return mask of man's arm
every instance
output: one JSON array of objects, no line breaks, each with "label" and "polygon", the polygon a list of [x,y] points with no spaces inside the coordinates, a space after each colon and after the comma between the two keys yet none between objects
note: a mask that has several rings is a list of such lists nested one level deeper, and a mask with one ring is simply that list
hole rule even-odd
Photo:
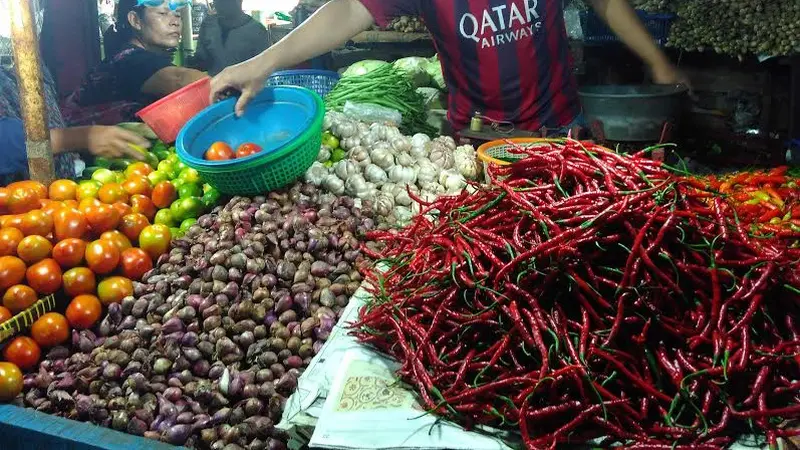
[{"label": "man's arm", "polygon": [[636,13],[627,0],[592,0],[592,5],[597,12],[608,24],[612,30],[621,40],[625,44],[645,62],[650,67],[655,83],[671,84],[682,82],[681,76],[662,50],[655,44],[653,38],[639,19]]},{"label": "man's arm", "polygon": [[206,74],[195,69],[171,66],[160,70],[153,75],[142,85],[141,92],[147,94],[162,96],[168,95],[194,82],[206,77]]}]

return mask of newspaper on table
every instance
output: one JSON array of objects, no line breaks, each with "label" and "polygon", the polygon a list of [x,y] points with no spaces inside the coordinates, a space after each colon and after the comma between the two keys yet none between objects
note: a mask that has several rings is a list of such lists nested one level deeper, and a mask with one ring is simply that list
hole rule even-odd
[{"label": "newspaper on table", "polygon": [[[412,389],[398,381],[395,371],[399,366],[397,362],[358,342],[348,334],[347,324],[356,322],[360,308],[369,300],[369,295],[362,287],[353,296],[326,343],[299,379],[297,391],[288,399],[282,420],[276,427],[287,432],[291,438],[289,445],[292,450],[298,450],[303,447],[352,450],[415,449],[489,450],[503,450],[510,449],[506,442],[520,442],[512,435],[484,434],[465,430],[447,421],[439,420],[426,412],[416,401]],[[744,435],[730,450],[769,449],[763,439]],[[791,448],[779,440],[780,450]]]}]

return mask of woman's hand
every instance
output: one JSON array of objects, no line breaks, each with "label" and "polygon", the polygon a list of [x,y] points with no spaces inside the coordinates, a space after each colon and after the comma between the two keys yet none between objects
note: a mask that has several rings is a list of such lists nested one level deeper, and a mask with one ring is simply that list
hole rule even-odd
[{"label": "woman's hand", "polygon": [[87,136],[87,145],[89,152],[96,156],[100,156],[108,158],[118,158],[122,157],[140,160],[144,160],[144,155],[130,146],[133,145],[146,149],[151,146],[149,141],[143,137],[133,132],[114,126],[93,126],[89,128]]},{"label": "woman's hand", "polygon": [[244,113],[245,107],[264,87],[265,81],[273,70],[264,68],[267,67],[261,59],[264,55],[262,55],[236,65],[228,67],[212,79],[211,86],[211,101],[213,102],[221,99],[229,95],[233,91],[237,91],[241,93],[235,107],[236,115],[241,117]]}]

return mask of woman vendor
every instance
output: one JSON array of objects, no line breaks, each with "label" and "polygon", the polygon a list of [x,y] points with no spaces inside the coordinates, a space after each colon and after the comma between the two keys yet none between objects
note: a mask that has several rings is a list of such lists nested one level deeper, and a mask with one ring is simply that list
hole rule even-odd
[{"label": "woman vendor", "polygon": [[188,0],[120,0],[117,11],[116,31],[108,34],[106,43],[107,59],[97,67],[91,70],[80,87],[66,101],[64,114],[69,125],[89,125],[94,124],[109,125],[137,120],[134,113],[151,103],[185,86],[206,76],[201,71],[174,66],[172,52],[179,44],[181,33],[181,18],[179,9],[189,4]]},{"label": "woman vendor", "polygon": [[[74,178],[83,167],[77,154],[72,152],[80,150],[88,150],[91,154],[111,158],[124,157],[138,159],[142,159],[141,154],[131,148],[130,144],[138,145],[146,148],[150,146],[149,141],[134,133],[115,126],[94,126],[66,128],[57,104],[54,83],[45,69],[44,91],[52,149],[54,153],[55,174],[59,178]],[[21,117],[19,93],[15,74],[8,69],[0,68],[0,154],[4,162],[0,166],[0,185],[5,185],[13,181],[27,178],[28,167],[26,154],[24,126]]]}]

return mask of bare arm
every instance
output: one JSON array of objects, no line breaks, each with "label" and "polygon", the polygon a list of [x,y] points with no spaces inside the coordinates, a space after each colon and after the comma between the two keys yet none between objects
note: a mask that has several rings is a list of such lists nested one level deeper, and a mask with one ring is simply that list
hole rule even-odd
[{"label": "bare arm", "polygon": [[144,83],[141,89],[142,93],[160,96],[164,96],[170,94],[191,83],[207,76],[199,70],[181,67],[170,66],[162,69],[157,72]]},{"label": "bare arm", "polygon": [[274,71],[293,66],[342,46],[347,40],[370,27],[375,20],[367,9],[359,0],[332,0],[322,7],[304,23],[277,43],[257,56],[243,63],[228,68],[212,80],[211,92],[213,100],[223,96],[225,92],[231,89],[240,91],[241,95],[236,105],[237,115],[243,114],[245,105],[262,89],[265,79]]},{"label": "bare arm", "polygon": [[87,150],[94,155],[114,158],[119,157],[126,157],[141,160],[143,156],[132,148],[130,144],[145,148],[150,148],[150,142],[146,139],[133,132],[114,126],[88,126],[50,130],[51,146],[54,154],[71,151],[82,150]]},{"label": "bare arm", "polygon": [[678,83],[680,77],[677,71],[664,53],[654,42],[652,37],[639,19],[636,13],[627,0],[592,0],[592,5],[599,15],[603,18],[618,37],[651,68],[654,76],[654,81],[661,83]]}]

